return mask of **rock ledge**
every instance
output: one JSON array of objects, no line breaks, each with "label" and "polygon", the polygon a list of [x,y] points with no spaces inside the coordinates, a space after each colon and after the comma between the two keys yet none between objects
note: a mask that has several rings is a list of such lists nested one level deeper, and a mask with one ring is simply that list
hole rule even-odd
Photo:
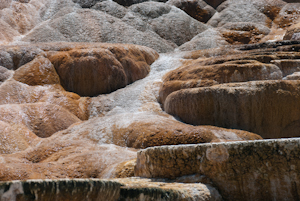
[{"label": "rock ledge", "polygon": [[299,200],[300,180],[299,181],[300,162],[299,158],[300,150],[299,146],[300,142],[300,138],[289,138],[291,139],[269,140],[262,140],[247,142],[240,142],[218,143],[194,145],[167,146],[148,148],[138,152],[137,164],[135,172],[137,176],[153,178],[157,177],[174,178],[185,175],[200,174],[204,175],[211,179],[213,183],[218,189],[224,200]]}]

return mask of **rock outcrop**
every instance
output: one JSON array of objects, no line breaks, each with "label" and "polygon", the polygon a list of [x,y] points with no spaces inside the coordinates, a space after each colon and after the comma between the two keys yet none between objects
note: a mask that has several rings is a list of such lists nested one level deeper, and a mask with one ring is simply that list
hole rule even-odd
[{"label": "rock outcrop", "polygon": [[299,200],[298,192],[300,187],[299,184],[299,162],[298,158],[299,150],[299,139],[268,140],[248,142],[239,142],[193,145],[169,146],[149,148],[145,150],[138,152],[137,164],[135,174],[138,176],[154,178],[174,178],[186,175],[201,174],[207,176],[218,189],[224,200]]},{"label": "rock outcrop", "polygon": [[113,201],[118,199],[120,195],[120,188],[122,184],[118,182],[113,181],[90,179],[84,179],[70,180],[66,179],[64,180],[41,180],[19,181],[14,181],[10,182],[0,183],[0,196],[1,200],[18,200],[22,201],[29,200],[27,201],[42,200],[62,200],[60,201],[71,200],[77,201],[84,200],[91,201],[95,200],[104,201]]},{"label": "rock outcrop", "polygon": [[126,14],[128,11],[128,9],[124,7],[113,1],[103,1],[96,4],[91,8],[97,10],[104,12],[117,18],[118,18],[122,19]]},{"label": "rock outcrop", "polygon": [[52,199],[61,200],[75,200],[73,201],[85,200],[89,201],[96,200],[102,201],[103,200],[107,201],[124,200],[134,201],[143,199],[144,200],[155,200],[178,201],[190,200],[209,201],[220,201],[222,198],[215,188],[209,185],[199,183],[199,184],[166,183],[159,181],[151,181],[150,179],[134,178],[129,179],[108,180],[86,179],[77,179],[71,180],[67,179],[61,180],[39,180],[19,181],[0,183],[0,196],[1,200],[8,200],[17,199],[23,201],[27,200],[31,201],[38,200],[48,200]]},{"label": "rock outcrop", "polygon": [[214,125],[222,127],[247,130],[258,134],[265,138],[299,137],[299,124],[300,118],[298,109],[299,99],[299,80],[295,81],[276,81],[262,82],[258,81],[242,83],[217,85],[210,87],[206,87],[194,89],[187,89],[172,93],[166,98],[165,107],[166,111],[179,117],[184,121],[196,125]]},{"label": "rock outcrop", "polygon": [[278,27],[283,28],[287,28],[294,24],[298,23],[300,19],[299,18],[300,14],[299,10],[300,6],[300,3],[289,3],[291,4],[286,4],[280,11],[274,20],[274,22]]},{"label": "rock outcrop", "polygon": [[215,29],[211,28],[199,34],[194,37],[188,42],[185,43],[178,48],[176,49],[183,51],[201,50],[205,49],[214,48],[223,47],[227,45],[230,45],[219,31]]},{"label": "rock outcrop", "polygon": [[[298,131],[298,122],[300,117],[297,113],[298,97],[299,84],[296,76],[290,75],[298,71],[299,66],[298,62],[299,54],[297,50],[299,46],[296,41],[294,45],[286,43],[266,44],[270,49],[262,51],[253,46],[244,46],[252,50],[237,52],[232,55],[221,56],[210,59],[206,59],[200,58],[193,61],[189,61],[181,67],[167,74],[164,78],[164,83],[160,90],[160,99],[164,107],[165,111],[179,118],[183,121],[195,125],[213,125],[228,128],[232,128],[245,130],[256,133],[265,138],[270,138],[293,137],[299,136]],[[286,81],[293,79],[295,81]]]},{"label": "rock outcrop", "polygon": [[[249,43],[272,40],[281,40],[287,28],[299,21],[298,3],[279,0],[258,0],[252,1],[222,0],[214,1],[192,0],[187,1],[175,0],[154,2],[142,0],[127,1],[119,0],[114,1],[86,0],[59,0],[54,3],[50,0],[36,1],[10,1],[6,0],[0,13],[2,29],[0,35],[0,42],[6,44],[14,41],[33,42],[53,42],[57,41],[80,42],[96,42],[129,43],[148,46],[160,52],[167,52],[187,42],[210,27],[200,23],[200,21],[212,26],[222,28],[217,30],[224,37],[226,41],[232,44]],[[229,30],[227,24],[231,24]],[[194,49],[200,46],[194,45]],[[223,42],[222,46],[227,45]]]}]

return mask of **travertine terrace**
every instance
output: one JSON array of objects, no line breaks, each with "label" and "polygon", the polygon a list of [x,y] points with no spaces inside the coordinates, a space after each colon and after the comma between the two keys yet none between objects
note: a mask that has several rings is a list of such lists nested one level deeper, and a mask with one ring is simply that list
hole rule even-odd
[{"label": "travertine terrace", "polygon": [[110,0],[0,0],[0,200],[204,200],[300,200],[299,178],[300,93],[300,1],[294,0]]}]

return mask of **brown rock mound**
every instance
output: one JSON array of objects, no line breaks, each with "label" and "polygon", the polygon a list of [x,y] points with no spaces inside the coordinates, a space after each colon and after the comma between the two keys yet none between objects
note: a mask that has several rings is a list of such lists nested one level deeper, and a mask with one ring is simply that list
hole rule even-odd
[{"label": "brown rock mound", "polygon": [[78,125],[75,125],[66,130],[55,134],[56,138],[61,139],[71,139],[77,140],[86,139],[99,144],[115,144],[120,146],[136,148],[145,148],[153,146],[187,144],[192,144],[223,141],[252,140],[261,139],[260,136],[244,131],[236,130],[232,130],[209,126],[195,126],[184,124],[173,119],[145,112],[146,113],[130,114],[122,114],[110,116],[95,118]]},{"label": "brown rock mound", "polygon": [[34,86],[35,85],[56,84],[60,84],[60,81],[55,69],[51,62],[47,59],[42,57],[38,57],[32,61],[31,62],[24,65],[15,71],[13,78],[18,81],[26,84]]},{"label": "brown rock mound", "polygon": [[165,110],[169,113],[177,116],[185,122],[197,125],[214,125],[222,127],[242,129],[250,131],[258,134],[265,138],[299,137],[300,121],[300,117],[298,109],[300,89],[299,81],[266,81],[262,82],[256,81],[251,82],[232,84],[226,84],[218,85],[208,88],[187,89],[178,91],[173,93],[168,96],[165,102]]},{"label": "brown rock mound", "polygon": [[114,140],[118,140],[114,143],[126,142],[126,146],[130,147],[139,148],[145,148],[149,147],[167,145],[189,144],[208,143],[210,142],[227,141],[256,140],[261,139],[260,136],[245,131],[237,130],[230,130],[216,127],[208,126],[194,126],[183,124],[177,121],[164,119],[166,120],[161,119],[160,121],[154,121],[138,122],[130,124],[127,128],[121,129],[115,131],[115,136]]},{"label": "brown rock mound", "polygon": [[51,138],[43,139],[39,145],[27,150],[13,154],[7,155],[0,155],[0,180],[3,181],[16,180],[39,179],[75,178],[109,178],[115,176],[113,168],[126,161],[134,159],[136,156],[136,152],[127,148],[123,148],[113,145],[96,145],[83,140],[78,141],[74,140],[69,140],[65,141],[58,139]]},{"label": "brown rock mound", "polygon": [[54,104],[62,107],[68,110],[79,118],[83,120],[87,120],[87,112],[88,98],[82,98],[78,95],[74,93],[67,92],[59,85],[32,86],[29,86],[20,82],[13,80],[8,80],[0,86],[0,92],[3,96],[0,96],[0,105],[9,104],[14,104],[35,103],[40,102]]},{"label": "brown rock mound", "polygon": [[233,44],[248,44],[255,43],[259,42],[262,38],[270,33],[270,29],[267,27],[263,25],[258,24],[249,22],[247,23],[241,22],[238,22],[234,23],[226,23],[222,28],[220,31],[228,43]]},{"label": "brown rock mound", "polygon": [[74,93],[64,91],[62,88],[60,90],[48,91],[46,89],[44,96],[39,99],[38,102],[43,102],[58,105],[66,109],[73,114],[82,120],[87,120],[88,118],[87,109],[89,102],[89,98],[85,97],[82,97],[82,98],[78,95]]},{"label": "brown rock mound", "polygon": [[61,130],[68,128],[71,124],[76,123],[81,121],[77,117],[65,109],[56,105],[49,104],[45,103],[35,103],[33,104],[8,104],[0,106],[0,120],[12,124],[22,124],[28,127],[35,134],[40,137],[49,137],[54,133]]},{"label": "brown rock mound", "polygon": [[[0,50],[0,63],[4,66],[0,70],[0,82],[7,81],[0,86],[0,91],[2,95],[0,98],[0,104],[12,104],[45,102],[61,106],[68,110],[82,120],[88,119],[87,109],[89,102],[89,98],[85,97],[81,98],[79,95],[97,95],[100,93],[107,93],[125,86],[139,79],[143,78],[149,73],[150,65],[158,58],[158,54],[152,49],[140,46],[130,45],[104,44],[64,43],[45,43],[41,44],[16,46],[3,46]],[[6,69],[16,69],[12,79],[6,80],[12,76],[13,72]],[[78,95],[74,93],[65,91],[65,89],[79,93]]]},{"label": "brown rock mound", "polygon": [[115,45],[110,48],[76,49],[64,52],[54,53],[49,56],[50,61],[52,62],[60,78],[62,86],[68,91],[74,92],[82,96],[94,96],[105,93],[108,93],[125,86],[139,79],[143,78],[149,73],[150,69],[149,65],[159,56],[153,52],[153,54],[133,48],[128,47],[128,49],[124,47]]},{"label": "brown rock mound", "polygon": [[25,126],[21,124],[10,124],[3,121],[0,121],[0,154],[9,154],[21,151],[26,149],[35,144],[35,143],[39,138],[31,131]]}]

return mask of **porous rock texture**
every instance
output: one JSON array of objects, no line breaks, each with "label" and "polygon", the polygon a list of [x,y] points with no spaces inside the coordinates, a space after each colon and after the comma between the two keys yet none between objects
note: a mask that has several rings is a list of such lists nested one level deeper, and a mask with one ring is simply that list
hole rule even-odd
[{"label": "porous rock texture", "polygon": [[142,177],[158,178],[162,177],[169,178],[174,178],[186,175],[201,174],[207,176],[218,189],[224,200],[291,200],[299,200],[299,171],[299,162],[298,158],[299,150],[299,138],[291,139],[269,140],[264,140],[248,142],[238,142],[192,145],[168,146],[148,148],[148,149],[138,152],[137,165],[135,170],[135,174]]}]

